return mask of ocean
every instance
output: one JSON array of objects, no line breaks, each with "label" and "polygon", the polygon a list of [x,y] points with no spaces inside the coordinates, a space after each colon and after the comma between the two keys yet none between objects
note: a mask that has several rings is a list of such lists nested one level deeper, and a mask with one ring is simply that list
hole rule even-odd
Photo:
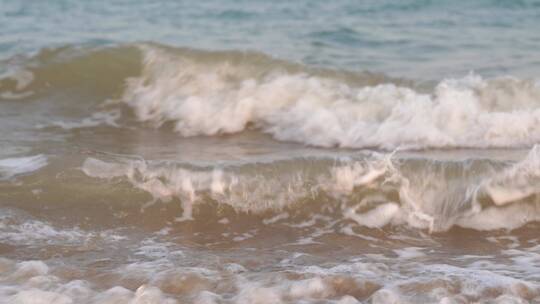
[{"label": "ocean", "polygon": [[540,1],[527,0],[277,1],[150,1],[0,0],[0,303],[72,304],[85,303],[191,303],[195,304],[354,303],[540,303],[540,73]]}]

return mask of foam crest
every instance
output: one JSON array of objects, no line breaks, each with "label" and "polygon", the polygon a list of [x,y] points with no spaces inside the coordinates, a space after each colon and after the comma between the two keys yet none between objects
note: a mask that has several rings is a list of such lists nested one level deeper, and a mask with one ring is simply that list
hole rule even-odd
[{"label": "foam crest", "polygon": [[497,205],[503,205],[508,203],[526,198],[534,194],[538,193],[538,186],[540,183],[540,146],[535,145],[528,154],[526,158],[486,181],[483,188]]},{"label": "foam crest", "polygon": [[376,147],[386,149],[409,149],[455,147],[512,147],[529,145],[540,140],[540,131],[535,127],[540,119],[540,87],[533,81],[504,78],[486,80],[472,74],[461,79],[450,79],[440,82],[430,95],[390,83],[371,86],[358,86],[330,77],[312,75],[308,71],[289,72],[277,69],[263,69],[255,72],[243,66],[236,66],[224,61],[205,62],[182,56],[158,47],[143,46],[144,62],[141,76],[129,79],[122,100],[132,107],[139,119],[160,126],[167,122],[173,123],[176,131],[185,136],[226,134],[240,132],[251,124],[279,140],[292,141],[323,147],[350,147],[355,148]]},{"label": "foam crest", "polygon": [[368,186],[387,173],[395,170],[392,165],[391,159],[392,155],[382,156],[376,155],[374,159],[369,159],[365,161],[360,161],[352,162],[352,164],[339,165],[331,168],[331,177],[332,183],[329,185],[332,191],[338,193],[349,194],[357,187]]},{"label": "foam crest", "polygon": [[9,179],[18,175],[24,174],[36,171],[46,166],[47,164],[47,157],[41,154],[39,155],[25,157],[9,158],[0,160],[0,181]]}]

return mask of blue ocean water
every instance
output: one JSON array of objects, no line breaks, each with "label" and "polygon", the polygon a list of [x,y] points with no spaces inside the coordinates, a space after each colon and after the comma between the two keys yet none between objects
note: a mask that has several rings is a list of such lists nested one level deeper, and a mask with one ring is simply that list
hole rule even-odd
[{"label": "blue ocean water", "polygon": [[462,76],[470,71],[486,76],[514,75],[520,77],[534,77],[540,69],[540,2],[533,0],[505,0],[443,1],[414,0],[396,1],[356,1],[350,0],[328,1],[217,1],[87,1],[60,0],[48,1],[19,1],[1,0],[0,5],[0,59],[52,47],[90,45],[107,45],[131,42],[151,41],[170,45],[203,49],[254,50],[280,58],[310,65],[357,71],[373,71],[406,78],[438,80],[450,76]]}]

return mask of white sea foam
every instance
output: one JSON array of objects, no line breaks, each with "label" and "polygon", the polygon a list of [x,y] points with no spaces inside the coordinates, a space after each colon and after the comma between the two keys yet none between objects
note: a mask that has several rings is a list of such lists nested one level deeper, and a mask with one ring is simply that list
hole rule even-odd
[{"label": "white sea foam", "polygon": [[399,259],[406,259],[422,257],[426,256],[426,254],[422,252],[422,248],[414,247],[407,247],[409,248],[398,249],[393,251],[398,255]]},{"label": "white sea foam", "polygon": [[[538,194],[538,185],[540,185],[540,146],[534,146],[525,159],[483,180],[477,187],[477,193],[485,192],[495,204],[491,206],[483,207],[477,202],[473,200],[472,212],[466,216],[461,217],[457,222],[461,226],[481,230],[502,229],[500,228],[512,229],[520,227],[526,223],[536,221],[540,221],[540,201],[535,197],[531,196]],[[532,199],[524,200],[530,197]]]},{"label": "white sea foam", "polygon": [[[330,261],[328,265],[318,263],[312,264],[301,258],[303,254],[291,253],[286,262],[274,265],[268,271],[260,272],[238,264],[225,264],[208,258],[207,253],[185,251],[188,256],[160,255],[131,256],[128,261],[118,263],[96,278],[93,269],[83,273],[81,279],[74,279],[60,269],[66,265],[45,261],[33,260],[21,262],[0,258],[0,302],[13,303],[178,303],[312,303],[355,303],[367,301],[374,303],[444,303],[483,302],[506,303],[511,300],[517,303],[535,302],[540,299],[540,286],[535,279],[537,269],[527,269],[527,263],[538,264],[536,249],[512,250],[504,253],[514,258],[500,267],[494,263],[475,263],[459,266],[430,262],[429,255],[420,254],[421,248],[412,247],[396,251],[399,257],[378,255],[361,255],[352,260]],[[147,240],[146,244],[161,247],[166,251],[173,252],[179,248],[177,244]],[[191,267],[198,260],[204,261],[204,267]],[[424,263],[414,262],[417,258],[425,259]]]},{"label": "white sea foam", "polygon": [[47,157],[42,154],[38,155],[26,157],[10,158],[0,160],[0,181],[9,179],[15,176],[28,173],[39,170],[47,165]]},{"label": "white sea foam", "polygon": [[60,245],[65,247],[82,248],[92,248],[106,244],[113,243],[125,240],[125,236],[119,234],[115,231],[110,230],[98,231],[86,231],[77,227],[62,228],[53,226],[51,223],[33,218],[27,214],[10,209],[0,208],[0,242],[7,245],[14,246],[23,246],[32,248],[52,246],[52,247]]},{"label": "white sea foam", "polygon": [[539,192],[540,178],[540,146],[534,146],[528,154],[526,158],[500,173],[485,181],[483,186],[485,190],[494,202],[498,205],[502,205],[525,198]]},{"label": "white sea foam", "polygon": [[386,149],[441,147],[513,147],[530,145],[540,141],[540,130],[536,127],[540,121],[540,86],[535,82],[507,77],[487,80],[473,74],[460,79],[450,79],[439,82],[431,94],[421,93],[410,88],[387,84],[374,86],[358,87],[330,78],[315,76],[305,73],[268,72],[260,73],[248,72],[246,68],[232,65],[224,61],[216,63],[199,62],[156,47],[142,47],[144,55],[144,65],[141,77],[129,79],[123,98],[124,102],[131,106],[140,120],[151,122],[158,126],[166,122],[173,122],[177,132],[184,136],[209,135],[240,132],[251,124],[281,140],[294,141],[311,145],[327,147],[377,147]]},{"label": "white sea foam", "polygon": [[[360,225],[372,228],[381,227],[389,224],[396,215],[400,208],[398,204],[394,203],[383,203],[366,212],[360,214],[356,213],[356,208],[351,208],[347,210],[344,214],[346,218],[349,218],[355,221]],[[360,205],[356,206],[359,207]]]},{"label": "white sea foam", "polygon": [[168,297],[158,288],[154,286],[141,285],[134,292],[125,288],[117,286],[104,291],[100,290],[88,282],[80,280],[65,280],[52,274],[47,265],[41,261],[27,261],[16,263],[9,260],[3,260],[3,262],[9,270],[0,274],[1,283],[0,288],[0,302],[4,303],[29,304],[61,304],[84,303],[143,303],[154,304],[163,303],[172,304],[178,302]]}]

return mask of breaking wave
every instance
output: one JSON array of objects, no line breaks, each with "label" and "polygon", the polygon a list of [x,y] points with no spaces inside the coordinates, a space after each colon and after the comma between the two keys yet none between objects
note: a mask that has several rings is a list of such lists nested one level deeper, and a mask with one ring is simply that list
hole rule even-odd
[{"label": "breaking wave", "polygon": [[[12,62],[0,78],[0,99],[30,99],[62,89],[64,93],[76,89],[79,99],[83,91],[102,101],[106,100],[118,108],[126,105],[139,121],[155,127],[171,125],[180,136],[209,136],[234,133],[253,128],[271,135],[277,140],[298,142],[303,144],[324,147],[400,149],[455,148],[504,148],[529,147],[540,141],[540,84],[537,80],[508,77],[485,79],[472,73],[460,79],[445,79],[434,85],[416,85],[411,81],[398,80],[370,73],[357,73],[310,68],[252,52],[224,51],[203,51],[162,46],[154,44],[139,44],[92,50],[72,48],[46,50],[18,65]],[[87,113],[90,118],[96,113]]]},{"label": "breaking wave", "polygon": [[540,180],[540,148],[534,147],[524,160],[512,165],[485,160],[462,162],[441,162],[437,161],[393,159],[392,155],[372,154],[360,159],[348,158],[335,160],[325,159],[295,159],[263,164],[252,164],[224,167],[196,167],[186,164],[137,160],[103,160],[95,158],[86,158],[81,169],[88,176],[105,180],[118,179],[127,181],[135,188],[150,194],[153,199],[150,203],[171,201],[181,203],[182,212],[177,221],[207,219],[201,206],[210,205],[216,210],[226,207],[243,214],[271,214],[264,223],[286,222],[292,225],[302,225],[318,218],[322,218],[355,223],[359,226],[373,228],[401,225],[436,232],[446,231],[456,226],[480,230],[515,229],[527,223],[540,220],[540,202],[538,198],[538,184]]},{"label": "breaking wave", "polygon": [[540,119],[540,85],[536,82],[507,77],[487,80],[473,74],[460,79],[446,79],[436,85],[430,93],[422,93],[411,88],[392,83],[381,83],[374,85],[351,83],[323,75],[313,75],[306,71],[284,71],[276,67],[264,72],[250,71],[253,67],[224,60],[210,62],[192,60],[161,48],[143,47],[143,67],[141,76],[129,79],[122,100],[132,107],[139,119],[159,126],[167,122],[173,123],[176,131],[183,136],[227,134],[243,131],[251,125],[279,140],[292,141],[322,147],[409,149],[465,147],[509,147],[528,146],[540,141],[540,132],[537,126]]}]

